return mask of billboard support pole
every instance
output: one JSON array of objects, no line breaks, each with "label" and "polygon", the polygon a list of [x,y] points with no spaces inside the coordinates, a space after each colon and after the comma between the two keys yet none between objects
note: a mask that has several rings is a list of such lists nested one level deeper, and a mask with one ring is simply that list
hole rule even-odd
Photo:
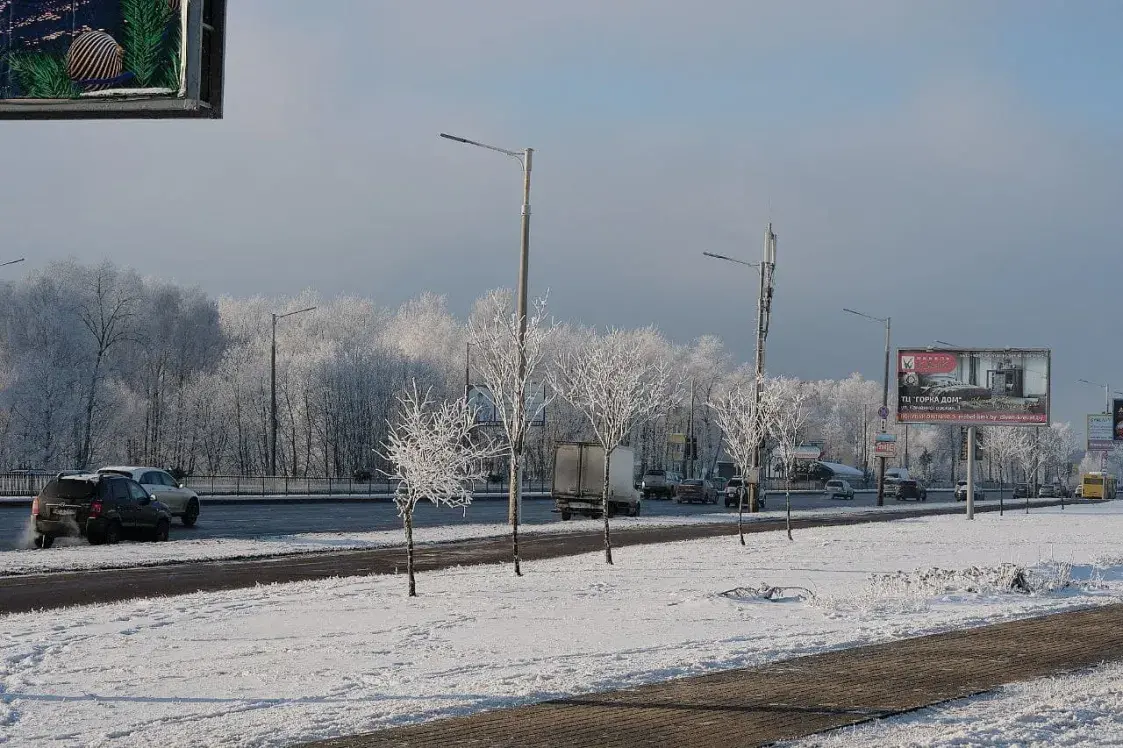
[{"label": "billboard support pole", "polygon": [[976,438],[976,426],[970,424],[967,431],[967,481],[966,502],[967,520],[974,520],[975,460]]}]

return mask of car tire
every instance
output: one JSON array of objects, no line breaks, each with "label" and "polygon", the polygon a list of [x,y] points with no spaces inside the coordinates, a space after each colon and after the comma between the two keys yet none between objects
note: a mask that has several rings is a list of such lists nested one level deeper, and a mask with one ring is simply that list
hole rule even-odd
[{"label": "car tire", "polygon": [[34,542],[35,548],[46,549],[52,548],[55,538],[53,535],[36,535]]},{"label": "car tire", "polygon": [[571,512],[567,510],[562,510],[560,513],[561,518],[563,521],[567,521],[571,519]]},{"label": "car tire", "polygon": [[610,519],[616,517],[616,509],[615,505],[610,503],[607,508],[607,515]]},{"label": "car tire", "polygon": [[192,527],[196,524],[200,511],[198,500],[193,499],[189,501],[184,514],[181,519],[184,527]]},{"label": "car tire", "polygon": [[153,532],[152,539],[155,542],[166,542],[169,540],[170,528],[170,523],[164,519],[158,520],[158,522]]},{"label": "car tire", "polygon": [[106,544],[112,545],[120,542],[122,529],[120,523],[116,521],[112,521],[106,528],[103,541]]}]

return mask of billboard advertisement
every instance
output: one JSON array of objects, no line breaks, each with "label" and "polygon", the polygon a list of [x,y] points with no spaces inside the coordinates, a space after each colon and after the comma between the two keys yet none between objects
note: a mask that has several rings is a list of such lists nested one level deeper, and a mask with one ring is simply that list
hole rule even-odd
[{"label": "billboard advertisement", "polygon": [[898,390],[897,421],[904,423],[945,423],[971,425],[1009,425],[1032,426],[1049,424],[1050,392],[1050,351],[1046,349],[900,349],[897,354]]},{"label": "billboard advertisement", "polygon": [[[1113,451],[1116,437],[1114,427],[1112,414],[1088,414],[1087,419],[1087,451],[1094,452]],[[1116,403],[1123,404],[1123,400]]]},{"label": "billboard advertisement", "polygon": [[1112,439],[1117,442],[1123,441],[1123,399],[1114,399],[1113,402],[1111,418],[1112,426]]},{"label": "billboard advertisement", "polygon": [[225,15],[225,0],[0,0],[0,119],[51,119],[161,117],[221,117],[221,100]]}]

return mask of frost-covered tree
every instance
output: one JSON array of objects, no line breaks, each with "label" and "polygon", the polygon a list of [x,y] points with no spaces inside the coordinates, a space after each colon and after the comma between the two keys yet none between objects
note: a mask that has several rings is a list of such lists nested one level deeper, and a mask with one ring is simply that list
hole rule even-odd
[{"label": "frost-covered tree", "polygon": [[999,486],[1000,516],[1004,514],[1004,491],[1008,476],[1010,483],[1014,483],[1016,467],[1024,464],[1032,450],[1032,437],[1026,439],[1026,432],[1022,427],[1002,426],[990,426],[985,428],[983,443],[981,450],[998,472]]},{"label": "frost-covered tree", "polygon": [[[769,425],[763,407],[759,406],[756,396],[757,379],[755,373],[746,369],[730,377],[716,397],[708,402],[708,407],[714,414],[715,420],[722,432],[725,450],[733,460],[739,474],[747,480],[753,463],[753,457],[768,432]],[[742,489],[738,495],[738,532],[741,545],[745,545],[743,526],[743,515],[746,492]]]},{"label": "frost-covered tree", "polygon": [[546,405],[544,401],[529,407],[527,395],[536,389],[541,391],[542,367],[553,325],[546,317],[546,298],[535,300],[532,313],[524,320],[518,312],[512,313],[512,294],[507,290],[494,290],[478,302],[469,322],[469,339],[474,351],[475,369],[486,385],[508,445],[509,493],[509,519],[511,530],[513,562],[515,574],[521,576],[518,534],[525,444],[527,431]]},{"label": "frost-covered tree", "polygon": [[590,331],[583,346],[566,354],[549,377],[552,389],[584,415],[605,455],[602,488],[602,514],[604,522],[605,563],[613,564],[609,517],[609,475],[613,450],[622,445],[636,427],[659,416],[681,398],[682,380],[675,378],[671,364],[663,358],[651,355],[650,337],[658,337],[652,328],[638,331],[609,330],[604,336]]},{"label": "frost-covered tree", "polygon": [[413,516],[417,502],[426,499],[439,506],[465,507],[471,503],[473,483],[484,477],[483,462],[492,452],[491,444],[471,435],[476,414],[460,399],[437,403],[431,397],[431,389],[421,394],[415,381],[398,399],[400,407],[397,419],[390,423],[389,435],[384,445],[384,457],[392,467],[384,472],[391,480],[399,484],[394,500],[405,530],[409,597],[416,596],[414,565]]},{"label": "frost-covered tree", "polygon": [[785,480],[786,527],[788,538],[792,540],[791,521],[791,477],[795,468],[797,449],[803,442],[810,412],[809,406],[810,392],[805,383],[795,378],[780,377],[767,380],[765,384],[761,408],[770,435],[776,444],[774,454],[783,465]]}]

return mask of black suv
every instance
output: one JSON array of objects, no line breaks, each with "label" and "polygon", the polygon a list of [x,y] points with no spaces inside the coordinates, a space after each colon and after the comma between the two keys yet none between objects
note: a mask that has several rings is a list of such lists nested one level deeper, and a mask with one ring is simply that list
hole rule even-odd
[{"label": "black suv", "polygon": [[894,494],[897,501],[912,499],[926,502],[927,494],[926,488],[916,480],[912,479],[903,479],[896,482]]},{"label": "black suv", "polygon": [[50,481],[33,501],[32,510],[36,531],[35,546],[48,549],[59,536],[85,536],[91,544],[115,544],[124,536],[137,536],[160,541],[168,540],[171,517],[167,507],[149,495],[141,485],[126,477],[115,475],[81,474],[61,476]]}]

